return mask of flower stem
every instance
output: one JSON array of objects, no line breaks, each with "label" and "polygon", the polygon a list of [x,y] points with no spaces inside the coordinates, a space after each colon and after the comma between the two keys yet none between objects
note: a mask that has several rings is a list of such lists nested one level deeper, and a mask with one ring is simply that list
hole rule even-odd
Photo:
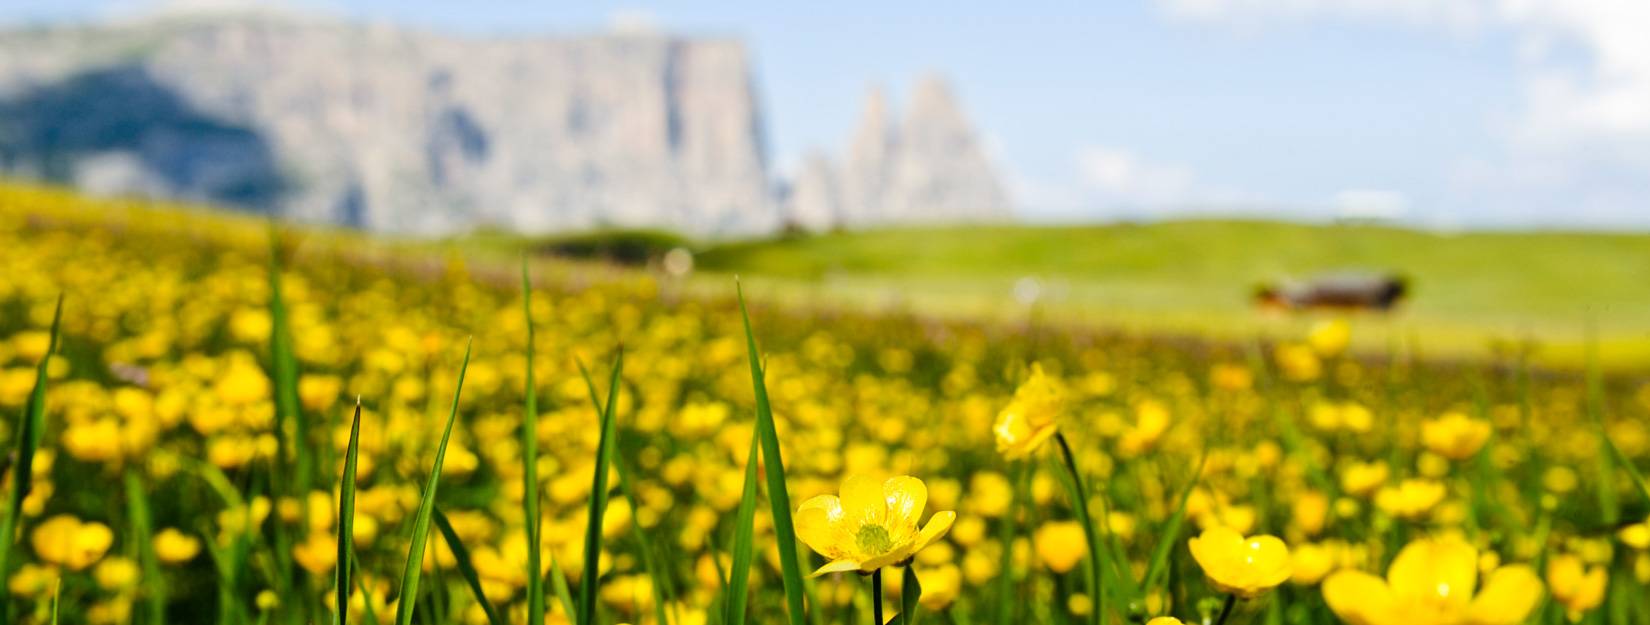
[{"label": "flower stem", "polygon": [[878,568],[872,572],[873,600],[875,625],[883,625],[884,621],[883,610],[883,594],[882,569]]},{"label": "flower stem", "polygon": [[1069,443],[1061,432],[1056,432],[1054,436],[1062,453],[1065,466],[1071,475],[1074,491],[1072,504],[1085,535],[1090,551],[1091,574],[1089,581],[1091,598],[1094,602],[1090,622],[1097,625],[1103,622],[1105,601],[1103,589],[1103,576],[1102,547],[1098,539],[1088,508],[1088,492],[1077,466]]},{"label": "flower stem", "polygon": [[1234,608],[1237,597],[1235,594],[1228,594],[1226,598],[1221,611],[1214,625],[1224,625]]}]

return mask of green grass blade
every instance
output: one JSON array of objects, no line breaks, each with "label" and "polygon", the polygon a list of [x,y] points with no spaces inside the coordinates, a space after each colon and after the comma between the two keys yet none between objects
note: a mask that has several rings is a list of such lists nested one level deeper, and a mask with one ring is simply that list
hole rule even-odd
[{"label": "green grass blade", "polygon": [[463,362],[458,378],[451,409],[444,431],[437,448],[434,462],[415,516],[408,556],[402,575],[396,620],[397,625],[411,625],[422,574],[422,561],[427,544],[444,457],[458,413],[460,396],[471,353],[471,346],[467,345]]},{"label": "green grass blade", "polygon": [[[380,623],[373,605],[372,596],[369,595],[359,576],[355,576],[353,580],[353,585],[355,589],[363,598],[363,610],[366,621],[369,625],[379,625]],[[358,570],[362,568],[358,558],[352,551],[352,558],[351,563],[353,568]]]},{"label": "green grass blade", "polygon": [[[37,367],[35,382],[24,411],[19,414],[17,425],[14,429],[15,443],[12,489],[4,520],[0,522],[0,578],[9,579],[9,559],[12,546],[16,539],[18,523],[21,518],[23,503],[32,488],[33,459],[40,444],[44,428],[45,404],[49,362],[56,350],[60,332],[63,297],[60,293],[57,302],[49,337],[48,348]],[[0,622],[4,622],[9,616],[8,610],[0,609]]]},{"label": "green grass blade", "polygon": [[485,594],[478,575],[469,553],[443,513],[438,508],[433,511],[432,519],[452,552],[457,568],[471,590],[474,598],[481,607],[491,625],[507,625]]},{"label": "green grass blade", "polygon": [[351,570],[354,562],[353,543],[353,522],[362,407],[358,396],[351,428],[340,485],[339,496],[336,585],[336,624],[343,625],[347,624],[349,592],[351,587]]},{"label": "green grass blade", "polygon": [[162,625],[165,619],[166,589],[161,576],[161,572],[153,550],[152,521],[148,500],[139,477],[134,469],[128,467],[123,476],[133,537],[143,577],[141,584],[145,599],[145,613],[148,625]]},{"label": "green grass blade", "polygon": [[[615,419],[616,403],[623,363],[623,352],[621,348],[616,357],[609,381],[609,390],[605,406],[600,414],[601,435],[599,439],[593,476],[586,531],[584,572],[581,578],[577,625],[594,625],[599,584],[599,562],[602,538],[602,522],[608,498],[607,487],[607,474],[613,453],[615,441]],[[585,368],[580,364],[581,372]]]},{"label": "green grass blade", "polygon": [[559,564],[558,560],[552,552],[551,557],[551,584],[554,592],[565,613],[570,619],[577,615],[577,605],[567,584],[565,575]]},{"label": "green grass blade", "polygon": [[806,625],[803,583],[791,506],[777,433],[765,384],[764,374],[746,305],[739,286],[738,298],[747,341],[748,359],[752,377],[757,417],[756,427],[761,439],[762,457],[765,464],[768,492],[780,554],[783,583],[787,601],[789,622],[793,625]]},{"label": "green grass blade", "polygon": [[1173,547],[1179,543],[1179,534],[1186,517],[1186,509],[1191,494],[1200,481],[1204,463],[1207,459],[1207,453],[1204,453],[1197,466],[1192,478],[1179,494],[1177,507],[1160,534],[1145,575],[1143,589],[1148,594],[1166,570],[1167,561]]},{"label": "green grass blade", "polygon": [[[269,346],[272,370],[272,388],[275,411],[274,428],[277,444],[277,452],[272,475],[279,476],[279,486],[271,485],[272,497],[291,496],[298,502],[301,518],[310,518],[307,494],[310,490],[311,462],[305,423],[300,415],[297,387],[298,370],[283,296],[281,274],[282,269],[279,231],[272,225],[270,231],[270,261],[268,269],[269,297],[268,305],[271,318]],[[293,569],[290,529],[284,524],[276,522],[272,527],[277,574],[273,584],[275,591],[283,596],[290,594]],[[289,454],[296,456],[296,466],[289,465]],[[305,593],[305,602],[314,600]],[[292,610],[295,617],[299,610]]]},{"label": "green grass blade", "polygon": [[1089,509],[1088,491],[1069,445],[1063,434],[1057,432],[1055,436],[1068,474],[1061,482],[1067,488],[1072,507],[1083,530],[1089,549],[1089,593],[1096,606],[1090,611],[1090,622],[1097,625],[1105,619],[1105,570],[1111,565],[1104,555],[1106,547],[1099,539]]},{"label": "green grass blade", "polygon": [[[630,484],[629,471],[621,455],[614,453],[610,453],[609,461],[618,474],[620,490],[631,507],[631,525],[637,541],[644,569],[651,581],[655,598],[654,605],[658,622],[665,625],[669,623],[665,609],[665,603],[669,598],[663,578],[655,562],[653,548],[635,512],[641,510],[640,503],[635,496]],[[592,379],[581,363],[580,368],[592,404],[598,412],[605,412]],[[616,418],[613,429],[615,448],[617,444]]]},{"label": "green grass blade", "polygon": [[539,521],[539,488],[537,472],[537,415],[536,381],[533,368],[534,350],[534,333],[531,309],[531,284],[527,256],[522,256],[522,280],[523,312],[526,331],[525,366],[525,396],[522,426],[523,488],[524,519],[528,541],[528,569],[527,573],[528,625],[542,625],[545,612],[541,562],[541,527]]},{"label": "green grass blade", "polygon": [[916,625],[920,617],[920,609],[921,585],[914,572],[914,566],[907,564],[902,574],[901,601],[901,611],[897,618],[899,625]]},{"label": "green grass blade", "polygon": [[747,462],[741,500],[737,511],[731,569],[724,591],[725,624],[734,625],[744,625],[746,618],[746,607],[749,593],[748,582],[754,551],[754,521],[757,499],[760,434],[753,431]]},{"label": "green grass blade", "polygon": [[61,576],[54,581],[52,599],[50,609],[50,621],[51,625],[57,625],[59,618],[59,606],[61,594]]}]

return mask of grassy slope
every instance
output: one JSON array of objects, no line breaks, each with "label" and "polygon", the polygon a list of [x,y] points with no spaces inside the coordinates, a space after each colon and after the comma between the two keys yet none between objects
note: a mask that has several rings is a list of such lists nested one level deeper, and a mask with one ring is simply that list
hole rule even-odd
[{"label": "grassy slope", "polygon": [[1232,337],[1294,330],[1293,324],[1257,315],[1250,306],[1249,293],[1257,283],[1337,269],[1392,269],[1412,278],[1413,296],[1402,313],[1389,320],[1365,320],[1364,347],[1384,347],[1385,341],[1414,339],[1426,350],[1462,354],[1481,353],[1491,340],[1539,336],[1548,361],[1579,361],[1589,324],[1594,327],[1606,358],[1618,366],[1650,361],[1650,235],[1582,233],[1478,233],[1450,235],[1371,226],[1320,226],[1266,222],[1209,220],[1139,225],[1059,227],[969,227],[934,229],[900,229],[726,245],[705,251],[698,259],[702,269],[777,279],[763,281],[765,288],[794,297],[828,297],[875,305],[893,302],[924,312],[997,315],[1017,315],[1010,296],[1015,280],[1036,275],[1049,293],[1048,313],[1058,318],[1119,324],[1144,330],[1208,333]]}]

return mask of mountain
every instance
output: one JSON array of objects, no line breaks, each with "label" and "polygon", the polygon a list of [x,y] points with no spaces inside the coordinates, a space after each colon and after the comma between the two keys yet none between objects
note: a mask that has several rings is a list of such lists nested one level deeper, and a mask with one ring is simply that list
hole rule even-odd
[{"label": "mountain", "polygon": [[[487,227],[534,234],[608,226],[668,228],[701,236],[738,236],[774,231],[790,218],[778,188],[807,189],[772,179],[749,56],[741,41],[633,31],[575,36],[478,38],[300,16],[212,14],[0,33],[0,170],[16,175],[68,183],[96,192],[146,194],[221,203],[312,222],[335,223],[395,234],[436,235]],[[948,95],[919,90],[898,130],[899,145],[866,147],[879,155],[849,161],[840,180],[855,186],[851,212],[830,211],[810,227],[834,227],[918,216],[971,218],[980,198],[979,163],[961,163],[952,149],[973,139]],[[832,204],[849,192],[831,172],[808,194],[789,193],[795,201]],[[999,195],[988,206],[1006,206]]]},{"label": "mountain", "polygon": [[868,94],[859,125],[839,165],[823,154],[811,155],[797,179],[785,208],[789,220],[794,226],[815,230],[889,224],[1009,221],[1012,216],[1012,206],[973,129],[946,83],[936,76],[921,79],[913,88],[910,104],[896,126],[891,120],[885,96],[878,88]]}]

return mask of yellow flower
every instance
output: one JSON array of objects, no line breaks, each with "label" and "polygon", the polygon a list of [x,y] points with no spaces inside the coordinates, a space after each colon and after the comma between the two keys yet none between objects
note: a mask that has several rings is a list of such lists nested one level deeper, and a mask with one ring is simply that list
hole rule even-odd
[{"label": "yellow flower", "polygon": [[1200,536],[1192,538],[1189,543],[1191,553],[1210,581],[1219,590],[1248,598],[1257,596],[1289,579],[1292,571],[1289,550],[1281,540],[1273,536],[1263,535],[1246,538],[1235,530],[1220,525],[1203,531]]},{"label": "yellow flower", "polygon": [[65,451],[74,458],[88,462],[105,462],[119,459],[121,455],[121,433],[118,422],[111,418],[106,418],[70,425],[62,435],[62,444]]},{"label": "yellow flower", "polygon": [[1442,483],[1436,481],[1423,479],[1405,479],[1399,485],[1381,488],[1376,497],[1376,505],[1387,513],[1404,519],[1415,520],[1424,517],[1445,497],[1446,489]]},{"label": "yellow flower", "polygon": [[197,556],[201,548],[201,542],[196,538],[172,528],[165,528],[154,535],[153,546],[157,559],[164,563],[173,564],[188,562]]},{"label": "yellow flower", "polygon": [[1450,412],[1436,419],[1424,421],[1422,425],[1422,442],[1431,451],[1439,455],[1455,460],[1463,460],[1471,457],[1479,451],[1491,435],[1491,426],[1489,422],[1470,418],[1458,412]]},{"label": "yellow flower", "polygon": [[1070,521],[1057,521],[1044,524],[1035,531],[1033,539],[1034,548],[1039,560],[1056,573],[1067,573],[1087,554],[1087,544],[1085,534],[1080,524]]},{"label": "yellow flower", "polygon": [[1313,326],[1308,334],[1308,342],[1317,354],[1324,357],[1334,357],[1344,352],[1350,341],[1351,335],[1350,323],[1344,317],[1330,320],[1321,321]]},{"label": "yellow flower", "polygon": [[337,539],[325,533],[312,533],[305,541],[293,547],[293,558],[301,567],[314,574],[324,573],[331,570],[337,561]]},{"label": "yellow flower", "polygon": [[1291,581],[1298,585],[1309,586],[1317,583],[1336,568],[1338,554],[1334,544],[1313,544],[1309,543],[1298,546],[1291,550]]},{"label": "yellow flower", "polygon": [[37,565],[32,563],[23,563],[7,582],[7,588],[13,594],[24,597],[34,597],[43,595],[50,591],[61,577],[60,572],[54,567]]},{"label": "yellow flower", "polygon": [[113,556],[99,563],[94,570],[94,576],[99,586],[106,590],[117,591],[133,587],[138,579],[139,571],[137,564],[128,558],[117,556]]},{"label": "yellow flower", "polygon": [[1581,614],[1600,605],[1604,597],[1608,582],[1608,574],[1603,566],[1587,567],[1579,557],[1571,554],[1563,554],[1549,561],[1546,572],[1546,580],[1555,601],[1563,605],[1573,620],[1578,620]]},{"label": "yellow flower", "polygon": [[31,542],[37,555],[45,562],[60,565],[75,571],[83,570],[102,558],[113,542],[113,534],[107,526],[96,522],[83,522],[70,515],[58,515],[47,520],[36,527],[31,536]]},{"label": "yellow flower", "polygon": [[1624,544],[1632,548],[1640,550],[1650,549],[1650,518],[1642,522],[1626,526],[1618,532],[1618,538]]},{"label": "yellow flower", "polygon": [[1158,616],[1147,621],[1146,625],[1183,625],[1182,621],[1177,618],[1170,616]]},{"label": "yellow flower", "polygon": [[1039,364],[1033,364],[1031,376],[1018,387],[1012,400],[1000,413],[993,428],[998,452],[1010,459],[1024,458],[1038,450],[1057,430],[1056,418],[1062,409],[1064,402],[1064,392],[1057,381],[1045,374]]},{"label": "yellow flower", "polygon": [[922,587],[919,602],[923,608],[934,611],[942,610],[951,604],[960,593],[961,575],[959,568],[952,564],[946,564],[935,568],[919,568],[917,576]]},{"label": "yellow flower", "polygon": [[1386,480],[1389,474],[1389,469],[1386,464],[1377,462],[1369,463],[1358,462],[1347,466],[1341,475],[1341,487],[1350,494],[1361,496],[1367,495],[1381,486]]},{"label": "yellow flower", "polygon": [[921,549],[944,535],[955,519],[955,513],[950,511],[935,513],[926,525],[919,530],[918,523],[927,499],[927,489],[921,480],[907,476],[892,477],[882,482],[863,476],[850,476],[841,485],[841,496],[821,495],[807,500],[798,509],[795,522],[798,536],[815,551],[831,560],[813,575],[849,571],[871,572],[909,559]]},{"label": "yellow flower", "polygon": [[1330,608],[1349,625],[1512,625],[1522,622],[1539,602],[1542,586],[1533,570],[1523,565],[1504,566],[1491,571],[1479,588],[1476,549],[1458,537],[1415,540],[1403,548],[1389,568],[1386,580],[1363,571],[1345,570],[1334,573],[1323,583],[1323,595]]}]

